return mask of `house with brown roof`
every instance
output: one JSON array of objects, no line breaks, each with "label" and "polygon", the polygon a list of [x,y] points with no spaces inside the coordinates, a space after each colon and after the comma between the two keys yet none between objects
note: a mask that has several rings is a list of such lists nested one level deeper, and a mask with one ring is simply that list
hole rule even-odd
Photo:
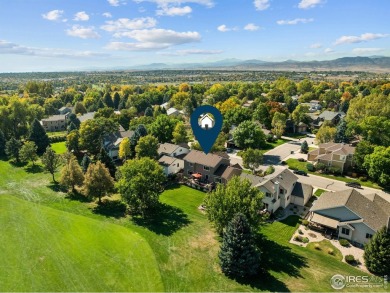
[{"label": "house with brown roof", "polygon": [[197,178],[204,182],[220,182],[222,176],[226,170],[221,173],[221,168],[216,175],[216,172],[221,165],[230,166],[230,161],[228,158],[215,154],[210,153],[206,155],[203,151],[192,150],[183,158],[184,162],[184,176],[190,177],[196,174]]},{"label": "house with brown roof", "polygon": [[272,174],[262,177],[257,176],[250,174],[242,173],[241,178],[249,180],[253,186],[259,189],[265,195],[263,199],[264,207],[268,212],[273,213],[278,209],[281,208],[285,209],[289,204],[293,204],[303,206],[308,202],[313,192],[313,186],[298,182],[298,177],[288,169],[278,169]]},{"label": "house with brown roof", "polygon": [[163,143],[161,144],[160,144],[158,149],[158,153],[160,157],[166,155],[166,156],[175,157],[179,157],[184,158],[182,157],[190,152],[189,149],[183,146],[169,143]]},{"label": "house with brown roof", "polygon": [[354,243],[363,245],[367,243],[379,229],[385,226],[389,229],[390,221],[390,202],[377,194],[363,195],[354,189],[349,189],[343,191],[323,193],[319,199],[314,204],[310,210],[310,214],[308,219],[313,225],[317,225],[322,227],[341,238],[347,239]]},{"label": "house with brown roof", "polygon": [[324,143],[319,145],[319,148],[308,153],[308,161],[312,161],[322,163],[329,167],[335,167],[340,168],[341,172],[342,173],[349,168],[354,166],[353,156],[355,152],[355,147],[346,144],[340,143]]}]

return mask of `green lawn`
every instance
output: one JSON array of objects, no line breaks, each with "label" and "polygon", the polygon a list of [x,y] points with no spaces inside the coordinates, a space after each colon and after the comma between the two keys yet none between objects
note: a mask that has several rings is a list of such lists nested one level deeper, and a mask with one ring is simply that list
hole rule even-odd
[{"label": "green lawn", "polygon": [[57,143],[52,143],[51,146],[54,151],[58,154],[62,154],[67,152],[66,143],[64,142],[59,142]]},{"label": "green lawn", "polygon": [[282,222],[269,223],[261,229],[265,242],[262,265],[267,267],[269,274],[260,276],[244,285],[226,277],[220,272],[217,254],[219,247],[218,239],[203,213],[198,208],[206,194],[186,187],[176,186],[165,191],[160,198],[164,204],[153,220],[132,219],[120,213],[113,214],[110,210],[96,209],[96,204],[69,198],[54,187],[50,182],[51,176],[45,173],[28,173],[27,169],[15,167],[4,161],[0,161],[0,226],[2,230],[0,237],[0,287],[2,291],[183,291],[333,291],[329,284],[330,277],[335,274],[362,275],[360,271],[321,252],[287,243],[298,224],[299,217],[291,217]]},{"label": "green lawn", "polygon": [[67,135],[67,131],[61,131],[57,132],[47,132],[48,136],[50,137],[61,136],[65,136]]},{"label": "green lawn", "polygon": [[317,197],[320,197],[322,194],[323,193],[327,191],[322,189],[317,189],[315,193],[313,194]]},{"label": "green lawn", "polygon": [[338,176],[325,174],[314,172],[308,171],[306,166],[308,162],[300,162],[296,159],[291,158],[286,161],[290,169],[296,170],[296,169],[305,171],[308,173],[327,178],[335,180],[337,180],[345,182],[357,182],[361,184],[363,186],[380,189],[382,188],[379,185],[374,182],[370,181],[371,180],[364,181],[357,179],[349,178],[342,176]]},{"label": "green lawn", "polygon": [[[342,261],[343,257],[343,256],[339,249],[338,249],[333,245],[331,244],[329,240],[323,240],[319,242],[312,242],[308,244],[306,248],[312,250],[319,251],[324,254],[326,255],[330,255],[337,259],[337,260]],[[333,250],[333,254],[329,254],[329,250]],[[318,248],[316,248],[316,245],[318,245]]]}]

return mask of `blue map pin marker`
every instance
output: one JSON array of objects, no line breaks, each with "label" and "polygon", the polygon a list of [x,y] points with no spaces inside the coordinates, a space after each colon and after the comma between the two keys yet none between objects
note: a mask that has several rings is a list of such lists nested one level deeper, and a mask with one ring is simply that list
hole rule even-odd
[{"label": "blue map pin marker", "polygon": [[[223,120],[222,115],[218,109],[212,106],[208,105],[204,105],[195,109],[191,116],[190,121],[193,132],[197,140],[203,149],[204,153],[208,154],[215,142],[222,128]],[[207,115],[209,112],[212,116]]]}]

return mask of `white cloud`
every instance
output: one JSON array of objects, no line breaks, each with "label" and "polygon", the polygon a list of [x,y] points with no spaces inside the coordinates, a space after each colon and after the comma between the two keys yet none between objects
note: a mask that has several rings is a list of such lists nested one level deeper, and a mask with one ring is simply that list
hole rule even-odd
[{"label": "white cloud", "polygon": [[236,31],[238,30],[238,27],[228,28],[230,27],[228,27],[224,24],[219,26],[218,25],[217,30],[221,32]]},{"label": "white cloud", "polygon": [[112,14],[110,12],[106,12],[101,15],[107,18],[112,18]]},{"label": "white cloud", "polygon": [[121,5],[125,5],[127,3],[123,0],[107,0],[108,3],[112,6],[117,7]]},{"label": "white cloud", "polygon": [[343,36],[336,40],[337,41],[333,44],[336,45],[346,44],[355,43],[359,43],[366,42],[377,39],[385,38],[390,36],[389,34],[378,34],[370,33],[366,33],[359,36]]},{"label": "white cloud", "polygon": [[385,50],[382,48],[354,48],[352,51],[353,53],[358,54],[366,54],[380,52]]},{"label": "white cloud", "polygon": [[317,49],[322,48],[322,44],[320,43],[315,43],[313,44],[312,45],[311,43],[310,48],[315,49]]},{"label": "white cloud", "polygon": [[88,21],[89,19],[89,15],[84,11],[80,11],[82,12],[77,12],[74,17],[74,20],[77,21]]},{"label": "white cloud", "polygon": [[148,2],[156,3],[158,7],[174,5],[179,5],[187,3],[192,3],[202,5],[207,7],[210,8],[214,6],[214,1],[212,0],[132,0],[137,3]]},{"label": "white cloud", "polygon": [[145,29],[143,30],[136,30],[124,32],[119,32],[113,35],[119,37],[127,37],[139,41],[136,43],[116,42],[112,42],[107,45],[106,48],[112,50],[121,50],[140,51],[155,50],[168,48],[177,45],[188,43],[199,42],[201,39],[201,35],[197,32],[177,32],[172,30],[160,29]]},{"label": "white cloud", "polygon": [[297,19],[289,20],[278,20],[277,23],[279,25],[297,25],[295,24],[303,23],[303,24],[312,22],[315,20],[312,18],[308,19],[302,18],[295,18]]},{"label": "white cloud", "polygon": [[252,23],[247,24],[244,28],[244,30],[252,31],[256,31],[260,29],[260,27]]},{"label": "white cloud", "polygon": [[94,29],[94,27],[85,27],[78,25],[73,25],[71,29],[66,30],[67,35],[84,39],[95,39],[100,38],[100,36]]},{"label": "white cloud", "polygon": [[41,48],[31,47],[20,45],[2,40],[0,40],[0,54],[24,55],[29,56],[49,57],[56,58],[93,58],[109,57],[109,54],[93,52],[89,51],[77,51],[61,49],[51,48]]},{"label": "white cloud", "polygon": [[177,56],[196,55],[211,55],[220,54],[224,52],[221,50],[212,50],[194,49],[187,49],[185,50],[178,50],[175,52],[163,52],[157,53],[160,55],[173,56]]},{"label": "white cloud", "polygon": [[324,51],[324,53],[329,54],[327,53],[332,53],[335,51],[331,48],[326,48]]},{"label": "white cloud", "polygon": [[53,10],[46,13],[47,14],[42,14],[42,17],[45,19],[52,21],[57,21],[61,20],[64,12],[63,10]]},{"label": "white cloud", "polygon": [[162,6],[161,9],[157,10],[156,13],[157,15],[164,16],[162,15],[171,16],[183,16],[192,12],[192,8],[190,6],[178,7],[174,7]]},{"label": "white cloud", "polygon": [[323,3],[323,0],[301,0],[301,1],[298,5],[299,8],[302,9],[308,9],[313,8]]},{"label": "white cloud", "polygon": [[143,29],[152,28],[156,26],[157,22],[154,18],[149,17],[146,17],[142,18],[137,18],[131,19],[125,18],[121,18],[117,20],[113,21],[106,21],[106,24],[101,26],[101,29],[111,32],[115,32],[132,30]]},{"label": "white cloud", "polygon": [[268,9],[270,6],[269,0],[254,0],[254,2],[253,3],[257,11],[258,10],[262,11]]}]

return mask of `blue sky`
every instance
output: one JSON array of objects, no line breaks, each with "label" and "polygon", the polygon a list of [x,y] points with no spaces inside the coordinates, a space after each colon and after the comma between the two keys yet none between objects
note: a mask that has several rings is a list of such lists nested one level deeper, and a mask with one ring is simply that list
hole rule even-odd
[{"label": "blue sky", "polygon": [[248,59],[258,59],[267,61],[302,60],[324,60],[347,56],[364,56],[377,55],[390,56],[390,22],[388,14],[390,10],[390,1],[383,0],[119,0],[0,0],[0,72],[79,70],[93,68],[107,68],[154,63],[210,62],[229,58]]}]

